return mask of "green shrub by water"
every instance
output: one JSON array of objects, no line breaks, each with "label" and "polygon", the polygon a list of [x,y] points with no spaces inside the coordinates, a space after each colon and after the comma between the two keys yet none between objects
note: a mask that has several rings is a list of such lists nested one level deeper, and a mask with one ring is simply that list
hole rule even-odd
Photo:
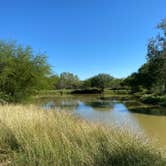
[{"label": "green shrub by water", "polygon": [[158,104],[160,101],[160,97],[153,94],[146,94],[144,95],[140,98],[143,103],[152,104]]},{"label": "green shrub by water", "polygon": [[66,112],[45,111],[33,106],[16,106],[0,106],[0,165],[32,166],[40,165],[41,166],[153,166],[166,165],[166,162],[164,158],[164,153],[153,147],[143,135],[134,135],[132,134],[124,128],[106,127],[89,123],[75,117]]}]

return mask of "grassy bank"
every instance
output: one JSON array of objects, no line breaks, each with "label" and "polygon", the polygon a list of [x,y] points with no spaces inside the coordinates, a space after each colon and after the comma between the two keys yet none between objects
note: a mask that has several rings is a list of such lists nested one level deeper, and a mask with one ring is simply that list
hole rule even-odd
[{"label": "grassy bank", "polygon": [[126,130],[113,127],[112,128],[108,128],[98,125],[90,124],[67,113],[61,112],[45,111],[33,106],[11,106],[0,106],[0,165],[34,166],[38,165],[42,166],[53,165],[72,166],[85,165],[89,166],[90,165],[95,166],[99,165],[120,166],[146,166],[151,165],[156,166],[161,165],[165,166],[166,162],[158,150],[157,150],[146,140],[142,136],[129,134],[131,133]]},{"label": "grassy bank", "polygon": [[109,98],[110,99],[119,99],[121,100],[126,99],[126,100],[134,97],[132,94],[131,96],[127,90],[115,90],[105,89],[103,93],[102,92],[100,89],[95,88],[91,88],[89,89],[71,89],[55,90],[46,90],[36,91],[35,95],[33,95],[37,98],[48,97],[62,97],[72,95],[98,95],[103,98],[105,99]]},{"label": "grassy bank", "polygon": [[33,97],[34,101],[28,102],[26,103],[32,103],[37,99],[44,99],[53,98],[57,97],[58,99],[68,97],[85,97],[92,96],[99,100],[111,101],[115,100],[124,103],[131,112],[147,114],[156,115],[166,115],[166,108],[165,110],[166,104],[166,96],[164,95],[146,94],[142,92],[134,93],[132,93],[128,90],[115,90],[105,89],[103,93],[99,93],[95,94],[96,93],[89,93],[92,92],[98,92],[98,90],[96,89],[92,89],[90,90],[87,89],[83,90],[63,90],[65,92],[61,93],[62,90],[42,91],[39,91],[36,96]]}]

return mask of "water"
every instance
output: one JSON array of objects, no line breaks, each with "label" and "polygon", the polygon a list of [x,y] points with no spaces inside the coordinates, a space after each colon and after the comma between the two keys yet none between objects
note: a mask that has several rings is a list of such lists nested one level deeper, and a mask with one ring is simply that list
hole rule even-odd
[{"label": "water", "polygon": [[[155,141],[159,142],[160,146],[166,146],[166,118],[165,114],[163,115],[152,115],[147,114],[143,111],[145,113],[134,113],[129,111],[125,103],[126,102],[121,101],[121,102],[113,100],[100,100],[97,96],[87,95],[77,96],[48,98],[38,100],[38,104],[42,105],[45,109],[55,109],[60,111],[63,110],[70,112],[71,112],[75,115],[80,117],[86,120],[95,122],[96,123],[102,123],[108,125],[126,126],[128,128],[134,132],[144,132],[144,133]],[[166,109],[161,111],[166,111]],[[142,112],[142,110],[139,111]]]}]

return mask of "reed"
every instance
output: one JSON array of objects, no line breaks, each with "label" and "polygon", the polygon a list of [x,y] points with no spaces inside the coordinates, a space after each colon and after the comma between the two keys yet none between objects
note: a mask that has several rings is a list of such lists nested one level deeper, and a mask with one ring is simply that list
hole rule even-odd
[{"label": "reed", "polygon": [[166,165],[166,161],[160,150],[156,149],[142,134],[131,134],[126,128],[109,127],[87,122],[63,111],[59,112],[54,110],[46,111],[35,106],[9,105],[0,106],[0,165],[33,166],[76,166],[143,166],[152,166]]}]

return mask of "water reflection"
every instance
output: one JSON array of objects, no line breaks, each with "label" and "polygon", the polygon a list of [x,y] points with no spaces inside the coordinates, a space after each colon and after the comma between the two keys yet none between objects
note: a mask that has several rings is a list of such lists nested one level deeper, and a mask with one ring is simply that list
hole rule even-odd
[{"label": "water reflection", "polygon": [[54,109],[58,110],[62,109],[68,111],[72,111],[74,114],[87,120],[96,122],[108,124],[109,125],[124,126],[124,125],[131,129],[132,129],[137,132],[139,129],[140,131],[140,127],[136,118],[130,113],[125,105],[116,101],[108,101],[96,99],[97,100],[91,99],[93,100],[81,100],[70,98],[63,98],[55,100],[54,100],[44,103],[43,106],[46,109]]},{"label": "water reflection", "polygon": [[166,116],[166,108],[165,107],[155,108],[147,108],[149,107],[145,108],[141,108],[137,107],[139,108],[135,107],[137,108],[132,108],[130,109],[129,107],[129,111],[134,113],[143,114],[151,115],[162,116]]},{"label": "water reflection", "polygon": [[93,108],[94,110],[99,111],[111,111],[109,110],[113,109],[114,106],[112,102],[103,100],[97,100],[95,101],[89,101],[84,103],[83,102],[84,106],[89,106]]},{"label": "water reflection", "polygon": [[44,99],[36,102],[46,109],[55,109],[60,111],[62,110],[69,111],[78,116],[89,121],[91,121],[99,123],[103,123],[109,125],[125,126],[134,132],[143,132],[159,140],[162,145],[166,145],[166,134],[165,130],[166,124],[166,116],[157,116],[144,114],[140,114],[141,110],[140,109],[140,113],[138,109],[139,114],[137,113],[133,113],[129,111],[127,107],[124,103],[116,101],[106,100],[101,100],[96,97],[88,96],[84,97],[80,96],[81,97],[75,96],[77,97],[62,97],[60,98]]},{"label": "water reflection", "polygon": [[165,107],[161,107],[154,105],[146,105],[137,101],[133,100],[129,101],[124,102],[124,103],[130,112],[142,114],[153,115],[162,116],[166,115],[166,109]]},{"label": "water reflection", "polygon": [[[87,120],[91,121],[98,122],[110,125],[115,125],[121,127],[121,126],[125,126],[136,132],[141,131],[140,127],[139,126],[138,122],[134,117],[127,109],[124,104],[118,103],[112,103],[110,104],[110,108],[107,107],[107,111],[103,111],[103,108],[99,107],[97,110],[96,107],[94,107],[84,104],[86,103],[81,102],[80,104],[75,111],[75,114],[80,116]],[[100,110],[102,111],[99,111]]]},{"label": "water reflection", "polygon": [[80,102],[78,101],[80,100],[76,100],[64,98],[64,100],[62,97],[61,99],[46,101],[48,100],[43,101],[42,106],[43,108],[48,110],[49,109],[55,109],[59,108],[57,109],[69,110],[73,110],[77,109],[77,106],[78,108]]}]

